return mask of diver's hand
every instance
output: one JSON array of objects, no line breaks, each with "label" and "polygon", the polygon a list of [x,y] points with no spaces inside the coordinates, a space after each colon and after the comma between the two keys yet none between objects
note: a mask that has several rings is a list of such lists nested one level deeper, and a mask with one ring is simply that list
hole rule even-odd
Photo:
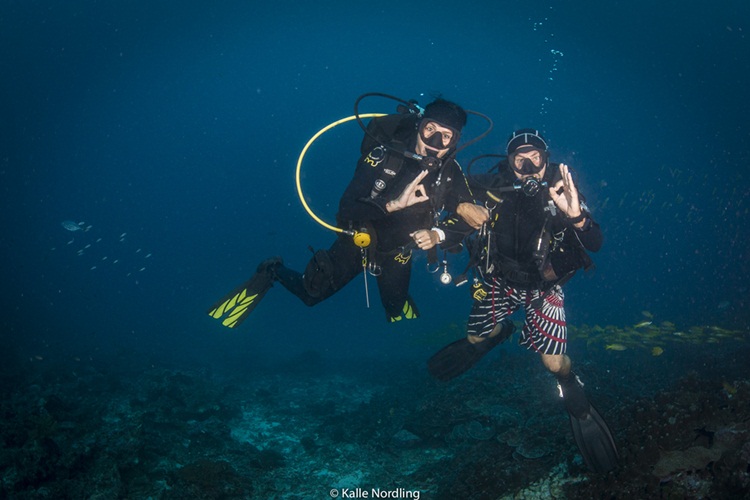
[{"label": "diver's hand", "polygon": [[480,229],[484,223],[489,220],[489,211],[484,207],[473,203],[463,202],[458,205],[456,211],[459,216],[468,224],[475,229]]},{"label": "diver's hand", "polygon": [[[560,172],[562,178],[553,186],[549,190],[551,198],[555,204],[567,217],[572,218],[580,216],[581,212],[581,208],[577,189],[573,182],[571,173],[567,164],[559,164]],[[577,225],[583,225],[583,221]]]},{"label": "diver's hand", "polygon": [[428,170],[423,170],[404,190],[397,198],[388,202],[385,207],[387,212],[391,213],[428,200],[424,186],[420,183],[428,173]]},{"label": "diver's hand", "polygon": [[420,250],[428,250],[436,246],[439,242],[440,237],[435,231],[428,229],[424,229],[409,233]]}]

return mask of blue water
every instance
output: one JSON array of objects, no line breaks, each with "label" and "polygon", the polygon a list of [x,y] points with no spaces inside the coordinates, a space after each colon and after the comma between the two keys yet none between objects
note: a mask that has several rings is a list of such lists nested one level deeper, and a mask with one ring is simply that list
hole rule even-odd
[{"label": "blue water", "polygon": [[[354,100],[364,92],[383,92],[427,104],[436,93],[493,118],[495,127],[489,137],[460,154],[464,166],[474,155],[501,152],[509,132],[520,127],[540,128],[551,144],[552,160],[569,163],[606,238],[593,272],[578,275],[566,288],[568,319],[572,325],[631,325],[644,319],[643,310],[682,329],[701,324],[746,331],[748,322],[750,152],[748,83],[750,79],[750,4],[741,1],[695,2],[406,2],[123,2],[6,0],[0,10],[0,190],[2,270],[0,333],[3,344],[23,362],[74,366],[86,359],[104,363],[122,353],[158,364],[238,369],[283,360],[312,349],[327,358],[424,359],[447,339],[431,339],[431,334],[463,322],[471,305],[467,290],[442,286],[418,257],[411,290],[423,317],[408,324],[386,324],[372,277],[369,281],[371,307],[367,309],[362,279],[316,308],[307,308],[277,285],[239,330],[226,330],[204,313],[215,300],[249,277],[262,259],[281,254],[289,266],[302,270],[310,255],[306,247],[327,248],[334,235],[308,217],[297,198],[294,176],[299,151],[318,129],[352,113]],[[303,186],[312,206],[326,221],[333,222],[339,195],[352,175],[362,132],[351,122],[324,136],[309,152],[303,168]],[[369,112],[393,112],[393,102],[373,98],[362,105]],[[91,229],[69,232],[60,225],[68,219]],[[484,123],[472,117],[466,134],[480,134]]]},{"label": "blue water", "polygon": [[[3,330],[26,343],[98,342],[139,346],[156,343],[165,349],[188,338],[193,345],[276,343],[374,342],[374,336],[393,335],[375,312],[364,310],[364,287],[356,283],[332,305],[309,311],[278,291],[249,326],[228,336],[202,315],[204,307],[250,274],[259,260],[278,253],[300,268],[308,258],[307,245],[327,246],[332,236],[306,216],[295,194],[294,169],[301,146],[322,126],[350,114],[356,96],[372,91],[428,101],[435,91],[494,118],[495,132],[464,155],[499,152],[508,133],[521,125],[541,128],[551,143],[553,160],[570,162],[607,239],[594,275],[578,278],[569,286],[569,315],[576,321],[605,324],[636,322],[644,309],[676,323],[747,324],[748,135],[744,127],[749,105],[745,98],[748,75],[747,5],[732,1],[709,12],[672,3],[648,6],[648,16],[632,4],[563,6],[552,3],[521,8],[472,4],[447,17],[440,3],[406,7],[393,3],[372,8],[345,3],[288,7],[228,2],[212,7],[182,2],[136,3],[115,7],[102,3],[9,2],[2,16],[2,160],[5,272]],[[306,164],[305,190],[320,204],[321,215],[332,221],[338,197],[356,161],[357,129],[346,142],[321,143]],[[87,238],[101,237],[104,248],[126,231],[128,244],[148,248],[154,255],[137,282],[102,266],[85,255],[79,258],[59,222],[72,218],[94,225]],[[414,294],[427,318],[445,311],[446,289],[431,294],[435,280],[423,273],[414,278]],[[451,316],[463,317],[469,301],[451,301]],[[373,100],[370,111],[392,112],[393,103]],[[293,309],[295,321],[277,323],[278,312]],[[304,318],[305,329],[295,326],[297,314]],[[103,249],[114,259],[119,248]]]}]

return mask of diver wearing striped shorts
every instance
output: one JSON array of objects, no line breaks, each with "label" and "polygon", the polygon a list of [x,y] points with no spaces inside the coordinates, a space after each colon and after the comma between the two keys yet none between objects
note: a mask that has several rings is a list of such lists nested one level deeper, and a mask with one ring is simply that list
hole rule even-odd
[{"label": "diver wearing striped shorts", "polygon": [[570,418],[574,438],[588,467],[594,472],[607,472],[617,467],[619,455],[609,427],[587,398],[581,381],[572,370],[572,362],[566,353],[567,333],[562,286],[579,269],[590,268],[591,260],[587,253],[598,251],[603,241],[601,229],[593,220],[574,182],[572,173],[567,165],[550,163],[546,141],[536,129],[519,129],[512,134],[506,145],[507,156],[485,175],[469,176],[469,184],[477,200],[487,211],[483,226],[474,237],[467,240],[470,256],[469,267],[475,270],[475,279],[472,289],[473,304],[467,324],[467,336],[446,346],[430,358],[427,369],[437,380],[448,381],[467,371],[492,349],[510,336],[515,328],[509,317],[522,307],[526,315],[519,344],[538,353],[543,365],[557,380],[558,389]]}]

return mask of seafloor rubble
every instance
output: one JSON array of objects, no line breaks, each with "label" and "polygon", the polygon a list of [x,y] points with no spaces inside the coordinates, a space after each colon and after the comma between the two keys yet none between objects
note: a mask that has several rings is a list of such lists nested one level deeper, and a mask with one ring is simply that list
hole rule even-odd
[{"label": "seafloor rubble", "polygon": [[0,498],[151,498],[155,499],[326,498],[330,491],[380,490],[433,499],[552,498],[750,498],[750,380],[730,376],[720,366],[681,372],[666,364],[620,353],[606,363],[583,359],[577,366],[591,399],[610,423],[620,447],[621,468],[604,475],[589,474],[577,452],[552,378],[531,357],[500,352],[466,375],[445,385],[428,379],[422,359],[390,362],[360,360],[350,364],[332,363],[311,352],[271,368],[228,374],[125,360],[54,366],[6,358],[2,371]]}]

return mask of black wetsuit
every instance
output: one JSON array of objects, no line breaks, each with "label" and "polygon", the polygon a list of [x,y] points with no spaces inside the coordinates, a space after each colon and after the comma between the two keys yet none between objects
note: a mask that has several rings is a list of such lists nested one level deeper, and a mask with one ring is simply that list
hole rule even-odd
[{"label": "black wetsuit", "polygon": [[[581,247],[592,252],[598,251],[602,244],[603,237],[599,226],[589,215],[582,229],[576,230],[559,208],[554,215],[546,208],[550,206],[551,200],[547,188],[542,188],[536,196],[528,196],[519,190],[493,193],[499,202],[490,198],[487,187],[496,188],[511,186],[517,179],[506,162],[500,165],[500,174],[490,177],[479,177],[469,180],[478,202],[494,207],[491,223],[491,261],[494,265],[493,273],[518,286],[543,288],[546,284],[539,270],[539,263],[534,255],[541,232],[548,218],[548,228],[550,235],[556,235],[559,240],[556,244],[559,251],[550,252],[549,258],[559,277],[571,271],[585,266],[585,254],[578,251]],[[544,180],[552,187],[560,179],[559,164],[550,164],[545,171]]]},{"label": "black wetsuit", "polygon": [[[367,260],[380,270],[377,281],[382,303],[390,321],[401,319],[409,308],[416,313],[408,292],[411,269],[411,251],[403,248],[413,241],[409,234],[421,229],[431,229],[436,223],[436,219],[442,210],[454,211],[459,203],[473,201],[467,182],[459,165],[452,159],[439,169],[433,170],[421,181],[429,200],[392,213],[385,211],[386,203],[397,198],[411,181],[423,170],[418,161],[405,156],[394,148],[384,148],[366,138],[362,146],[362,153],[352,179],[341,198],[337,218],[339,227],[356,230],[367,228],[372,237],[372,244],[367,250]],[[306,276],[281,266],[276,272],[278,281],[306,304],[312,306],[330,297],[363,271],[363,251],[354,244],[351,236],[340,233],[333,245],[322,255],[316,255],[307,266],[306,274],[325,272],[329,279],[323,279],[323,286],[310,287],[311,276]],[[413,152],[416,141],[416,124],[414,120],[399,129],[394,138],[402,148]],[[384,169],[395,172],[395,176],[388,178],[385,189],[375,197],[371,196],[376,180],[382,179]],[[386,120],[399,118],[391,114]]]}]

